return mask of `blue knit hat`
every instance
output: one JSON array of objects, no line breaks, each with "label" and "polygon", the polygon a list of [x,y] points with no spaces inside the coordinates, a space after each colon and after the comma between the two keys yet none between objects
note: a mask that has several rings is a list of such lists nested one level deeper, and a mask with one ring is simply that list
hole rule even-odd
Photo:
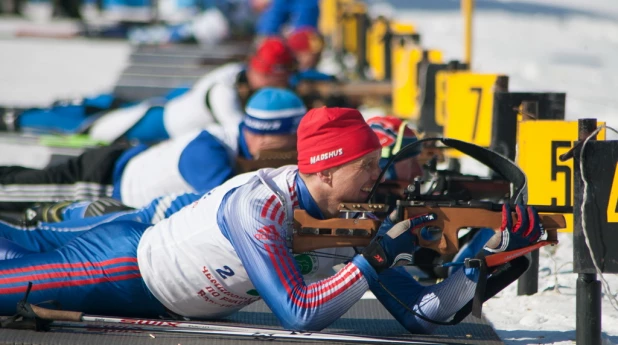
[{"label": "blue knit hat", "polygon": [[252,132],[260,134],[292,134],[296,133],[299,122],[305,114],[307,110],[302,100],[293,92],[287,89],[275,88],[262,88],[253,94],[250,98],[245,108],[246,115],[243,121],[245,127]]}]

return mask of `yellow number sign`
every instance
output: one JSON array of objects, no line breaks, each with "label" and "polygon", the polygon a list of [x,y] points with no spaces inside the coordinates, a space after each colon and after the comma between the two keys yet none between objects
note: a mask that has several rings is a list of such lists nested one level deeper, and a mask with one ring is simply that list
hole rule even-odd
[{"label": "yellow number sign", "polygon": [[492,134],[493,98],[496,82],[501,75],[495,74],[482,74],[466,71],[442,71],[437,74],[436,85],[436,123],[444,127],[444,136],[474,143],[480,146],[489,147]]},{"label": "yellow number sign", "polygon": [[[564,162],[559,161],[559,156],[567,152],[578,138],[578,121],[542,120],[520,120],[518,124],[517,145],[517,163],[527,175],[528,189],[528,203],[536,205],[565,206],[573,206],[573,159]],[[561,231],[573,232],[573,214],[565,215],[567,223],[567,228]],[[605,132],[603,129],[596,138],[599,140],[605,140]]]},{"label": "yellow number sign", "polygon": [[607,221],[610,223],[618,223],[618,165],[617,163],[615,170],[610,193],[609,200],[607,208]]}]

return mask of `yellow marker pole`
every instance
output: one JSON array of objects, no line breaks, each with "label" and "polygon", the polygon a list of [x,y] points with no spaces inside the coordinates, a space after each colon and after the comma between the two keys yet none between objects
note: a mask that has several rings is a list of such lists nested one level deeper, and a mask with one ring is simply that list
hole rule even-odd
[{"label": "yellow marker pole", "polygon": [[319,5],[320,9],[319,23],[318,23],[320,31],[327,41],[331,42],[337,26],[337,0],[321,0]]},{"label": "yellow marker pole", "polygon": [[472,41],[473,17],[475,0],[461,0],[461,9],[464,22],[464,57],[463,62],[469,66],[468,69],[471,70],[472,52]]}]

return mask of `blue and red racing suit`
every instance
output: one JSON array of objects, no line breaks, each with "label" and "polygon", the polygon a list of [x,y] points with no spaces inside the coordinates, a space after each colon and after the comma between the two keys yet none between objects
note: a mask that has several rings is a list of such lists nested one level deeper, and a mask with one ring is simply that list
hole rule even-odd
[{"label": "blue and red racing suit", "polygon": [[[0,314],[13,314],[16,302],[21,299],[29,281],[34,283],[30,299],[33,303],[55,299],[66,309],[95,314],[158,316],[166,309],[189,318],[221,318],[236,312],[261,297],[286,329],[319,331],[339,318],[370,289],[392,314],[411,332],[430,332],[434,325],[421,320],[410,309],[431,319],[445,320],[459,310],[473,297],[478,274],[476,270],[460,270],[440,284],[423,287],[401,268],[386,270],[379,276],[362,255],[354,255],[352,248],[323,249],[329,256],[313,252],[297,259],[292,252],[293,209],[303,209],[313,216],[321,218],[320,211],[294,165],[276,169],[261,169],[246,182],[241,175],[212,190],[197,201],[153,226],[132,222],[113,222],[96,227],[53,251],[0,262]],[[337,258],[348,256],[348,261]],[[406,304],[405,308],[394,297]]]}]

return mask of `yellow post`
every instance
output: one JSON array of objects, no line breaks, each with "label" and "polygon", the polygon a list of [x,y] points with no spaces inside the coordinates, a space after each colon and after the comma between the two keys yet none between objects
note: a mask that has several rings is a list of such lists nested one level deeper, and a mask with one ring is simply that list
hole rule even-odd
[{"label": "yellow post", "polygon": [[472,44],[473,46],[472,38],[473,22],[474,4],[475,0],[461,0],[461,9],[464,22],[464,57],[463,62],[467,64],[471,71],[472,51]]},{"label": "yellow post", "polygon": [[320,11],[319,24],[318,22],[320,32],[323,34],[326,40],[330,41],[336,29],[337,21],[337,0],[320,0]]},{"label": "yellow post", "polygon": [[373,79],[380,81],[385,79],[385,58],[384,37],[388,29],[389,21],[383,17],[379,17],[373,21],[367,33],[367,43],[366,48],[367,50],[366,55]]}]

